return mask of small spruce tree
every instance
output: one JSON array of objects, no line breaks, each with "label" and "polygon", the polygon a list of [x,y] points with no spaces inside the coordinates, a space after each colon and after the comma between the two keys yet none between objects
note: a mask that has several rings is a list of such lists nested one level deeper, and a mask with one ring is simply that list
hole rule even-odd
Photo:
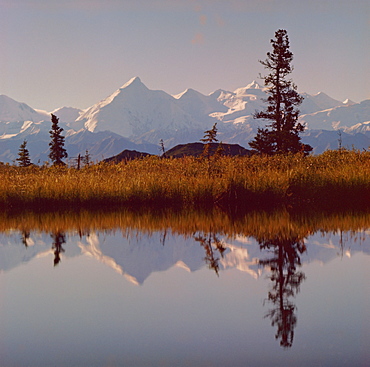
[{"label": "small spruce tree", "polygon": [[55,115],[51,114],[51,118],[52,124],[51,130],[49,131],[51,139],[51,141],[49,144],[50,150],[49,157],[53,163],[53,165],[62,165],[65,163],[61,160],[68,157],[67,151],[64,148],[64,142],[65,138],[61,135],[63,130],[58,124],[59,120]]},{"label": "small spruce tree", "polygon": [[27,148],[27,142],[25,139],[22,144],[20,146],[18,154],[18,158],[15,160],[19,162],[19,166],[22,167],[27,167],[31,165],[31,162],[29,152]]},{"label": "small spruce tree", "polygon": [[207,158],[208,160],[210,157],[210,153],[211,143],[216,142],[219,140],[216,138],[217,134],[217,123],[215,123],[212,128],[212,129],[205,131],[204,136],[200,141],[204,143],[204,146],[202,156]]},{"label": "small spruce tree", "polygon": [[166,158],[166,152],[163,139],[160,139],[160,155],[162,158]]},{"label": "small spruce tree", "polygon": [[84,162],[82,163],[86,166],[89,166],[91,163],[91,156],[88,150],[87,151],[86,149],[85,154],[82,161]]}]

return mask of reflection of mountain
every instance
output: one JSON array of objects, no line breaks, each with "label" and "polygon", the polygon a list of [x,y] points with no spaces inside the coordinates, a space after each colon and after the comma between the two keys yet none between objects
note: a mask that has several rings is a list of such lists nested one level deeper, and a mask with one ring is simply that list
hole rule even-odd
[{"label": "reflection of mountain", "polygon": [[0,234],[0,271],[8,271],[18,266],[23,263],[27,263],[38,255],[49,251],[47,235],[38,236],[37,234],[31,234],[30,238],[27,239],[27,248],[22,242],[22,236],[20,232],[11,232],[6,234]]},{"label": "reflection of mountain", "polygon": [[[25,264],[37,257],[45,256],[54,252],[52,249],[52,239],[48,233],[31,232],[28,238],[24,239],[23,235],[18,231],[10,231],[6,233],[0,233],[0,272],[4,271],[8,271],[22,264]],[[66,256],[71,257],[80,254],[77,244],[76,245],[73,240],[67,242],[66,249]]]},{"label": "reflection of mountain", "polygon": [[[63,246],[65,253],[61,254],[62,259],[80,255],[90,256],[106,264],[119,273],[124,275],[132,282],[136,284],[142,284],[153,272],[164,271],[174,266],[180,266],[190,271],[195,271],[205,266],[205,249],[192,237],[185,237],[163,232],[154,232],[150,235],[136,232],[127,235],[104,233],[92,233],[81,238],[72,233],[66,235],[66,242]],[[339,256],[348,256],[359,251],[370,254],[370,240],[367,232],[352,238],[349,233],[325,235],[318,234],[309,237],[306,241],[307,250],[301,257],[302,264],[317,261],[325,263]],[[22,234],[18,232],[12,232],[0,235],[0,271],[7,271],[44,254],[52,254],[52,240],[49,234],[31,233],[27,241],[27,248],[22,242]],[[257,279],[263,271],[257,263],[269,255],[262,253],[256,241],[252,238],[238,237],[232,240],[218,236],[226,249],[219,261],[219,270],[236,269],[247,273]]]},{"label": "reflection of mountain", "polygon": [[203,265],[204,252],[190,239],[184,239],[183,237],[168,235],[164,244],[161,237],[161,234],[157,232],[149,237],[143,234],[133,235],[128,237],[114,236],[100,236],[94,233],[86,237],[85,241],[80,241],[79,245],[82,252],[99,260],[110,266],[115,270],[124,275],[134,283],[141,284],[152,272],[164,271],[175,265],[179,265],[191,271],[199,270]]}]

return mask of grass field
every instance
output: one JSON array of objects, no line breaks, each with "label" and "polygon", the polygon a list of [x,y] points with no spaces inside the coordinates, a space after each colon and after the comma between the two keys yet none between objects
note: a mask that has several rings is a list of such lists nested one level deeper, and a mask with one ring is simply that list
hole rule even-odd
[{"label": "grass field", "polygon": [[117,164],[96,164],[79,169],[64,167],[19,167],[8,165],[0,165],[0,206],[5,209],[55,209],[132,207],[173,208],[199,208],[210,209],[216,206],[233,211],[265,208],[288,207],[310,209],[362,209],[370,207],[370,151],[356,151],[339,150],[329,151],[317,156],[290,155],[286,156],[217,157],[208,159],[189,157],[173,159],[162,159],[158,157],[150,157]]}]

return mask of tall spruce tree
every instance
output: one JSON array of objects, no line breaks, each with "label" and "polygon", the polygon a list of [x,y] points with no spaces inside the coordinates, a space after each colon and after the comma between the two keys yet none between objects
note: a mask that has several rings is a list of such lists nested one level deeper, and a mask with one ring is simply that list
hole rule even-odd
[{"label": "tall spruce tree", "polygon": [[25,139],[22,144],[20,146],[18,154],[18,158],[15,160],[19,162],[19,166],[22,167],[27,167],[31,165],[31,162],[29,152],[27,148],[27,142]]},{"label": "tall spruce tree", "polygon": [[292,71],[291,61],[293,60],[293,55],[289,48],[289,40],[286,30],[279,30],[275,32],[275,39],[270,40],[274,51],[267,53],[267,59],[264,61],[259,61],[264,67],[270,71],[268,75],[262,78],[267,89],[268,98],[265,101],[268,106],[264,111],[256,112],[253,118],[270,120],[268,128],[259,128],[256,137],[249,144],[252,149],[257,152],[270,155],[278,153],[291,153],[303,152],[307,154],[312,150],[311,146],[301,143],[299,135],[306,128],[302,124],[298,122],[299,110],[295,107],[300,105],[303,99],[296,90],[296,85],[290,80],[285,79]]},{"label": "tall spruce tree", "polygon": [[51,114],[51,118],[52,124],[51,130],[49,131],[51,139],[51,141],[49,144],[50,150],[49,157],[52,161],[54,165],[62,165],[65,163],[61,160],[68,157],[67,151],[64,148],[64,142],[65,138],[61,134],[64,128],[59,127],[58,122],[59,124],[59,119],[55,115]]}]

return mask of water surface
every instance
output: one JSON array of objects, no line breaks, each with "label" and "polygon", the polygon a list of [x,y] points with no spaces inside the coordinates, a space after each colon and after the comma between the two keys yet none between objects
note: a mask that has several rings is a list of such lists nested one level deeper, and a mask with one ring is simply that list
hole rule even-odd
[{"label": "water surface", "polygon": [[329,223],[324,215],[316,222],[311,219],[294,218],[286,213],[243,218],[243,223],[223,218],[183,219],[150,220],[141,214],[130,218],[119,216],[107,223],[82,222],[60,215],[52,218],[40,217],[27,221],[7,217],[0,236],[0,366],[294,366],[367,366],[370,361],[370,313],[369,286],[370,242],[367,218],[333,217]]}]

